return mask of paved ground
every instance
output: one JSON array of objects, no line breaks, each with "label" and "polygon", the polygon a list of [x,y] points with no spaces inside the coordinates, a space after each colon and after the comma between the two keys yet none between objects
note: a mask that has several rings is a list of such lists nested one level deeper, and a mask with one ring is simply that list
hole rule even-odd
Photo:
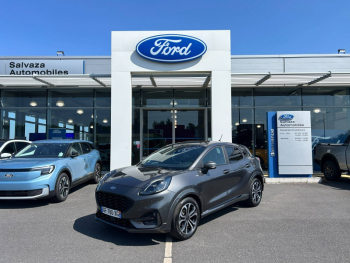
[{"label": "paved ground", "polygon": [[[248,208],[238,204],[204,218],[194,238],[184,242],[172,242],[172,262],[343,262],[350,262],[350,229],[349,225],[350,215],[350,178],[343,178],[341,182],[318,184],[294,184],[266,185],[262,203],[256,208]],[[46,201],[0,201],[0,262],[159,262],[164,262],[165,235],[150,235],[130,234],[112,227],[94,221],[93,214],[95,210],[94,191],[95,185],[85,184],[72,192],[66,202],[57,204]]]}]

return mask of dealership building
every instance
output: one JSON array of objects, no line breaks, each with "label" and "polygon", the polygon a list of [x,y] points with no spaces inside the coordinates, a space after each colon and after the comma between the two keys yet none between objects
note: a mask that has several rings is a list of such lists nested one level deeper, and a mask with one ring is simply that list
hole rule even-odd
[{"label": "dealership building", "polygon": [[[232,55],[230,31],[224,30],[202,31],[116,31],[111,34],[111,56],[62,56],[0,57],[0,139],[26,139],[31,141],[61,137],[93,141],[101,153],[104,171],[137,163],[140,159],[167,144],[185,141],[221,140],[243,144],[249,148],[254,155],[259,156],[264,167],[268,167],[266,111],[311,111],[312,147],[320,142],[343,143],[348,135],[350,123],[349,113],[350,105],[350,56],[346,54],[296,55]],[[316,171],[320,168],[314,165]]]}]

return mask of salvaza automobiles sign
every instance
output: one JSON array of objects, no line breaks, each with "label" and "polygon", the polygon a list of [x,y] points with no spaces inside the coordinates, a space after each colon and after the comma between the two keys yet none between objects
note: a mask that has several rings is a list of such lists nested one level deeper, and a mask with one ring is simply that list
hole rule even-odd
[{"label": "salvaza automobiles sign", "polygon": [[205,43],[201,40],[197,38],[190,36],[175,34],[164,34],[150,37],[142,40],[137,44],[136,49],[137,53],[141,56],[147,59],[160,62],[169,62],[167,63],[182,62],[192,60],[201,57],[207,51],[207,47]]},{"label": "salvaza automobiles sign", "polygon": [[80,74],[84,74],[84,60],[64,60],[52,59],[50,60],[9,60],[5,61],[5,74],[14,76],[19,75],[59,75]]}]

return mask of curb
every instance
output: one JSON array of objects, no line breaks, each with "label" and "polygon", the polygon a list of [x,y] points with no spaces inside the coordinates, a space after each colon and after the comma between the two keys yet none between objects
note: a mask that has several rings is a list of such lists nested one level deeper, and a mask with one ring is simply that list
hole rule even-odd
[{"label": "curb", "polygon": [[312,177],[310,178],[265,178],[265,183],[268,184],[273,184],[290,183],[322,183],[322,178],[320,177]]}]

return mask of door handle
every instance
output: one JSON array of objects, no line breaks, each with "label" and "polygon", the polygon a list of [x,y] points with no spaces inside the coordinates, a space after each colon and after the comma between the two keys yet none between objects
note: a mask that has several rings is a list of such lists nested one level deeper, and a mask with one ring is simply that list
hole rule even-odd
[{"label": "door handle", "polygon": [[249,164],[246,164],[245,167],[248,168],[252,165]]},{"label": "door handle", "polygon": [[227,174],[231,171],[227,169],[223,171],[223,174]]}]

